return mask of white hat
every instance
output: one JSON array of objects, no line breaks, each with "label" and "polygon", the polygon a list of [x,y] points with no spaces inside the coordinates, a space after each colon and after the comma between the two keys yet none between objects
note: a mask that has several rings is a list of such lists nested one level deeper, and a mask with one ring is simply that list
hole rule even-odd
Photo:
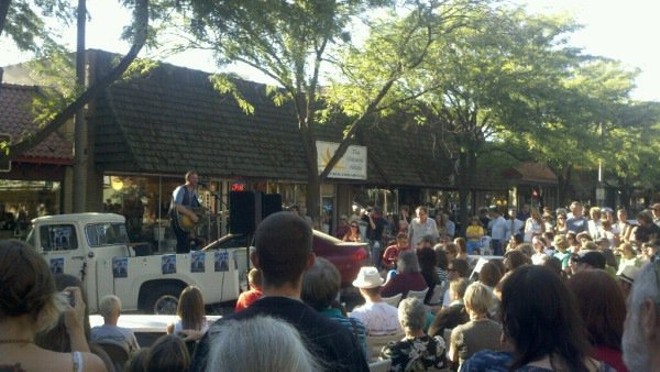
[{"label": "white hat", "polygon": [[639,273],[640,269],[637,267],[633,265],[627,265],[621,270],[617,275],[621,281],[622,280],[632,285],[636,279]]},{"label": "white hat", "polygon": [[382,285],[384,281],[376,267],[370,266],[366,267],[361,267],[356,279],[352,283],[354,287],[366,289],[378,287]]}]

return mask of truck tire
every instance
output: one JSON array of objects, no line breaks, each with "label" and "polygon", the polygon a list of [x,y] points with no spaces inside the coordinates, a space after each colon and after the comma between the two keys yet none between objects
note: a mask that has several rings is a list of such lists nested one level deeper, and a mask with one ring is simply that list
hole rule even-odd
[{"label": "truck tire", "polygon": [[146,312],[159,315],[175,315],[177,309],[179,296],[182,290],[180,287],[172,284],[167,284],[155,288],[148,294],[145,302],[146,304]]}]

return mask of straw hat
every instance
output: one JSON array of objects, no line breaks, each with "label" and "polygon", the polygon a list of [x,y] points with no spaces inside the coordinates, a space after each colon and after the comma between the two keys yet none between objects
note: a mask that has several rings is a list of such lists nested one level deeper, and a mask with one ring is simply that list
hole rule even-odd
[{"label": "straw hat", "polygon": [[370,266],[366,267],[362,267],[359,272],[356,279],[352,283],[354,287],[366,289],[378,287],[382,285],[384,281],[376,267]]}]

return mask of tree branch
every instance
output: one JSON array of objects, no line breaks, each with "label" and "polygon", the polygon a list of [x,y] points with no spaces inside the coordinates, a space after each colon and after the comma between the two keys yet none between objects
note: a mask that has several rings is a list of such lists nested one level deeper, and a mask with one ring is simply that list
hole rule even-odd
[{"label": "tree branch", "polygon": [[29,150],[44,140],[52,133],[56,131],[80,110],[100,93],[107,88],[123,74],[135,59],[146,42],[148,22],[148,4],[149,0],[138,0],[134,11],[135,23],[137,27],[134,42],[130,50],[121,60],[117,66],[112,69],[109,73],[100,79],[97,83],[93,84],[76,99],[60,112],[48,123],[35,133],[23,138],[18,142],[9,145],[9,153],[11,157],[16,157]]}]

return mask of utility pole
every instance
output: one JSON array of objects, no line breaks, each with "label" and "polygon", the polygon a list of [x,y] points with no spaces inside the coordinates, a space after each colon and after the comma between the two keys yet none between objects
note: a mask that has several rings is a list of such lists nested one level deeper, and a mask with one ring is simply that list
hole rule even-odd
[{"label": "utility pole", "polygon": [[[74,137],[74,158],[73,207],[74,212],[86,212],[87,190],[88,162],[88,130],[85,118],[85,109],[82,108],[76,112],[74,122],[75,126]],[[86,8],[86,0],[78,0],[77,17],[77,39],[76,62],[76,88],[82,91],[86,86],[86,59],[85,52],[86,18],[87,13]]]}]

